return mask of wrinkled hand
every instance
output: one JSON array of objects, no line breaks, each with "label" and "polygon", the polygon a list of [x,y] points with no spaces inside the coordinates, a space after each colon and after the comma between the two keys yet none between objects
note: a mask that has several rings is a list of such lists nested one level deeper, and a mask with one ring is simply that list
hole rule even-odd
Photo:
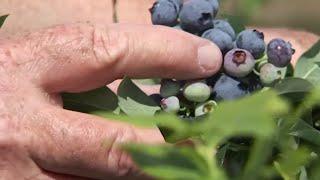
[{"label": "wrinkled hand", "polygon": [[139,128],[128,124],[103,119],[93,116],[63,109],[59,92],[81,92],[100,87],[126,75],[132,77],[141,78],[152,77],[175,78],[198,78],[208,76],[215,73],[221,66],[221,54],[215,45],[208,41],[180,31],[157,26],[117,25],[108,25],[74,24],[72,25],[62,25],[21,36],[2,40],[0,46],[0,177],[6,179],[69,179],[77,177],[84,177],[97,179],[139,177],[139,173],[128,155],[123,152],[117,144],[125,142],[148,143],[163,143],[164,139],[158,129]]}]

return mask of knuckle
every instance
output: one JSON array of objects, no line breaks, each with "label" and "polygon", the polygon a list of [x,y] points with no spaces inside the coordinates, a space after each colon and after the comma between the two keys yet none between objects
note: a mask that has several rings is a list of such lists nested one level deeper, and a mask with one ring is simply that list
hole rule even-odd
[{"label": "knuckle", "polygon": [[127,127],[126,129],[122,129],[118,131],[117,132],[114,140],[112,145],[109,150],[108,159],[108,164],[113,166],[116,175],[121,176],[126,176],[132,174],[138,170],[135,166],[128,153],[127,153],[118,146],[120,145],[127,142],[132,142],[136,143],[140,142],[140,140],[138,136],[133,127]]},{"label": "knuckle", "polygon": [[123,58],[127,53],[129,48],[129,38],[125,34],[121,34],[113,28],[112,27],[108,27],[95,25],[94,27],[93,25],[92,41],[93,51],[95,58],[99,64],[100,65],[102,63],[107,66],[115,63],[119,61],[118,60]]}]

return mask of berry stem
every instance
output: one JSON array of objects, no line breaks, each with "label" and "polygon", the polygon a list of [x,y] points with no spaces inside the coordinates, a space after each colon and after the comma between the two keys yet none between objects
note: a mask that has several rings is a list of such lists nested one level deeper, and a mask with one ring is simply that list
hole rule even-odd
[{"label": "berry stem", "polygon": [[254,67],[253,72],[258,76],[260,76],[260,72],[257,72],[259,71],[255,68]]}]

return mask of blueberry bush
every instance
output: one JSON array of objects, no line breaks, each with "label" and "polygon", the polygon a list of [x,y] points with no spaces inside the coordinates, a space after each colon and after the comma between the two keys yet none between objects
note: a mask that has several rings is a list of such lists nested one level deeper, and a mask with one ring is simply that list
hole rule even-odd
[{"label": "blueberry bush", "polygon": [[[189,80],[163,79],[157,82],[161,85],[160,94],[147,95],[136,85],[135,81],[126,76],[122,81],[116,94],[105,86],[88,92],[74,94],[68,93],[63,93],[64,108],[116,120],[132,123],[138,126],[151,127],[158,127],[168,143],[161,145],[125,144],[123,146],[143,172],[157,179],[241,179],[245,180],[256,179],[315,180],[320,178],[320,160],[318,156],[320,150],[320,41],[302,55],[294,69],[290,62],[295,51],[291,44],[280,37],[269,42],[265,42],[263,32],[253,29],[246,29],[234,16],[226,15],[219,15],[219,2],[215,0],[189,0],[183,2],[179,0],[157,0],[150,9],[152,24],[167,26],[205,38],[217,44],[224,56],[223,65],[218,73],[205,79]],[[0,16],[0,26],[1,26],[7,16]]]}]

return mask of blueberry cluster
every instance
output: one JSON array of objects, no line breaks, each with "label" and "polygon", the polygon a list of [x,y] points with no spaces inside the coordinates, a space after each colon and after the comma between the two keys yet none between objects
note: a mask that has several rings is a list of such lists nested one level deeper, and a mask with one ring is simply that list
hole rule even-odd
[{"label": "blueberry cluster", "polygon": [[295,51],[290,43],[280,39],[273,39],[266,45],[263,32],[253,29],[247,29],[237,34],[234,29],[228,21],[223,19],[216,19],[219,8],[219,0],[157,0],[150,10],[153,24],[167,26],[182,30],[209,40],[216,44],[219,48],[224,56],[223,68],[215,75],[206,79],[187,81],[181,81],[169,79],[163,79],[161,83],[160,98],[161,96],[160,104],[164,111],[172,113],[178,113],[181,117],[190,118],[202,116],[211,111],[216,107],[218,102],[228,100],[232,100],[240,98],[250,94],[267,86],[271,87],[285,76],[286,69],[290,62]]}]

